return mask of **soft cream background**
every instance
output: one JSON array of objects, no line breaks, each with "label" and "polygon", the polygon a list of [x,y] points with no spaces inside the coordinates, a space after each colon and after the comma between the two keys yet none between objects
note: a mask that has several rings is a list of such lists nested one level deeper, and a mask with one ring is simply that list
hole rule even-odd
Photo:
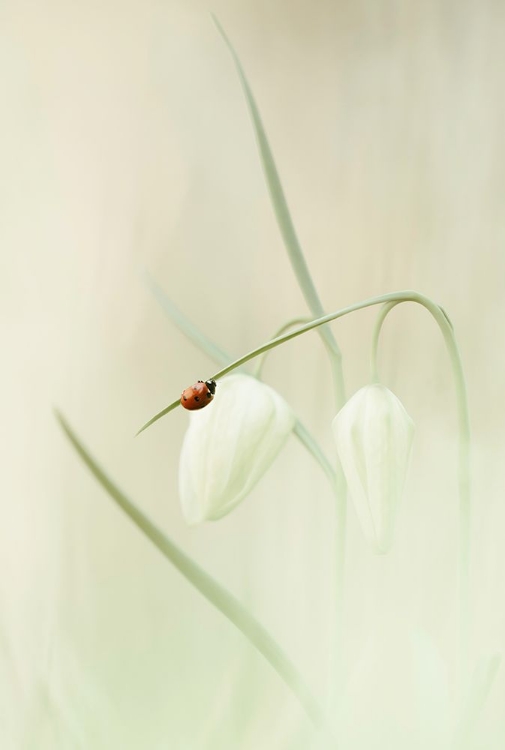
[{"label": "soft cream background", "polygon": [[[267,339],[286,318],[306,313],[272,215],[245,104],[233,66],[207,12],[217,13],[239,51],[259,103],[299,234],[324,305],[330,310],[373,294],[413,287],[442,303],[454,321],[466,367],[474,432],[474,655],[501,649],[504,636],[503,381],[505,123],[503,38],[505,6],[498,2],[251,2],[4,2],[0,6],[1,128],[0,316],[2,445],[0,553],[1,748],[7,750],[169,748],[173,750],[308,748],[311,728],[277,677],[132,528],[80,465],[55,424],[50,408],[57,404],[113,476],[184,548],[243,599],[282,641],[319,695],[324,692],[331,576],[332,506],[325,482],[294,440],[243,507],[218,524],[187,530],[177,504],[177,458],[187,417],[178,411],[137,440],[131,438],[138,426],[189,384],[215,368],[172,327],[142,284],[141,270],[147,267],[178,306],[234,355]],[[382,374],[417,422],[416,447],[395,548],[386,559],[372,558],[349,511],[346,661],[353,685],[345,712],[346,750],[437,747],[429,728],[444,709],[444,670],[452,667],[456,546],[455,413],[450,371],[440,336],[425,312],[406,307],[393,313],[381,347]],[[265,372],[268,382],[282,391],[329,450],[333,411],[327,364],[316,334],[272,354]],[[364,312],[333,326],[345,357],[348,392],[366,383],[372,313]],[[429,707],[411,685],[412,628],[421,628],[439,655]],[[503,673],[483,714],[475,748],[503,748]]]}]

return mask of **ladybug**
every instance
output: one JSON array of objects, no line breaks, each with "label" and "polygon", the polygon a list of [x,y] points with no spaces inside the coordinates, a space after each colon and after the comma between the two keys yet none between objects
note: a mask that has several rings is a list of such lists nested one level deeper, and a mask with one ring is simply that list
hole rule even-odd
[{"label": "ladybug", "polygon": [[193,385],[187,388],[182,392],[180,402],[183,407],[189,410],[197,410],[205,407],[213,400],[216,388],[216,384],[215,380],[211,380],[207,381],[199,381]]}]

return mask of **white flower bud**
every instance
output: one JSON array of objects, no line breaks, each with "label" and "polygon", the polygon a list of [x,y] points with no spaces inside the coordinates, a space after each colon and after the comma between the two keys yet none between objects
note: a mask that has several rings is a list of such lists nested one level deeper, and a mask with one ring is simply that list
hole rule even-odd
[{"label": "white flower bud", "polygon": [[332,427],[339,457],[347,483],[364,535],[376,553],[383,554],[389,550],[392,543],[397,507],[404,487],[414,431],[414,424],[397,397],[383,385],[371,384],[355,393],[333,420]]},{"label": "white flower bud", "polygon": [[207,520],[217,520],[232,510],[253,488],[267,470],[283,446],[294,426],[295,418],[289,406],[276,391],[251,376],[235,374],[218,381],[215,398],[203,411],[189,413],[190,423],[184,439],[180,458],[179,481],[180,496],[184,517],[189,524],[194,524]]}]

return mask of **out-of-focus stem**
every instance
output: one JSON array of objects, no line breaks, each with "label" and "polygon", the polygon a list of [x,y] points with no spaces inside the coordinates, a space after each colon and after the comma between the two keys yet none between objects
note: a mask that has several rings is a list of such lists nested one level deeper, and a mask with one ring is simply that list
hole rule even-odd
[{"label": "out-of-focus stem", "polygon": [[430,312],[441,330],[448,351],[454,378],[459,430],[458,480],[459,500],[459,515],[460,535],[458,560],[460,639],[460,682],[462,690],[468,681],[469,667],[470,600],[469,587],[471,502],[470,449],[471,436],[468,404],[464,374],[461,359],[452,324],[445,311],[428,298],[416,293],[406,299],[397,299],[385,304],[378,315],[372,337],[371,362],[372,378],[378,382],[377,353],[379,337],[383,323],[390,311],[401,302],[411,301],[422,305]]},{"label": "out-of-focus stem", "polygon": [[371,371],[371,379],[372,383],[378,383],[379,379],[377,362],[378,354],[378,345],[381,329],[385,319],[391,310],[400,303],[397,301],[387,303],[382,306],[377,316],[372,336],[371,355],[370,359]]}]

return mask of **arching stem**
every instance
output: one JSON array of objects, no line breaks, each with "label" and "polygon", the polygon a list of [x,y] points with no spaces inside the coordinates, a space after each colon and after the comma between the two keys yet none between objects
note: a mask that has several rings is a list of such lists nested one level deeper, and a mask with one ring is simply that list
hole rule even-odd
[{"label": "arching stem", "polygon": [[440,328],[448,351],[454,379],[459,433],[458,471],[459,513],[459,545],[458,562],[459,610],[460,640],[459,647],[461,687],[463,689],[468,678],[469,669],[470,607],[470,584],[469,579],[470,557],[471,493],[470,447],[471,437],[468,404],[465,380],[461,359],[452,324],[445,311],[429,299],[421,295],[415,295],[411,298],[394,300],[384,304],[377,318],[372,336],[371,363],[372,379],[378,381],[377,355],[379,338],[384,321],[391,310],[402,302],[411,301],[422,305],[429,311]]},{"label": "arching stem", "polygon": [[[344,316],[369,307],[390,302],[402,302],[411,301],[427,306],[425,302],[430,304],[437,309],[447,324],[447,331],[453,332],[445,314],[440,308],[428,298],[416,292],[408,290],[395,292],[370,298],[338,310],[334,312],[316,319],[292,332],[284,334],[256,348],[224,367],[208,379],[218,380],[247,362],[270,350],[275,348],[297,337]],[[179,397],[144,424],[137,433],[139,434],[180,405]]]},{"label": "arching stem", "polygon": [[[291,328],[309,323],[311,319],[306,317],[296,317],[288,321],[275,332],[273,338],[276,338],[280,336]],[[265,352],[259,356],[256,366],[253,372],[254,377],[261,379],[262,369],[265,363],[268,352]]]}]

